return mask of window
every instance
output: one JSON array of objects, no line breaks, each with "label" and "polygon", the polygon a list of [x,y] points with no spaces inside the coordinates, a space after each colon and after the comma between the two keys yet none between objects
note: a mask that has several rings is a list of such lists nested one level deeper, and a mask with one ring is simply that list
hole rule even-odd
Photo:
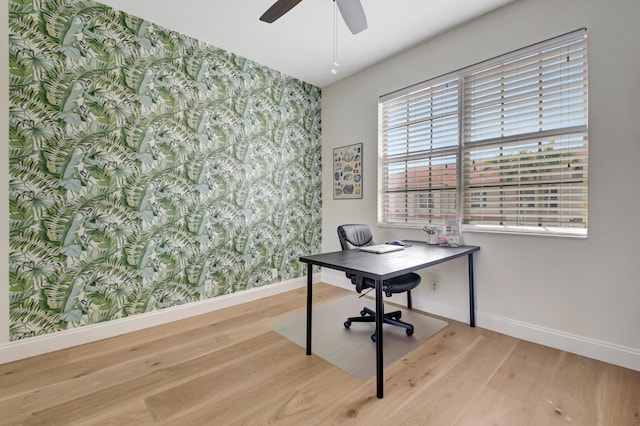
[{"label": "window", "polygon": [[458,82],[456,78],[450,79],[444,78],[420,89],[419,93],[410,92],[386,102],[380,110],[380,122],[384,124],[381,136],[381,166],[380,192],[385,195],[381,198],[380,210],[386,224],[424,225],[426,223],[440,223],[447,219],[455,219],[457,215],[458,161],[459,118],[458,95]]},{"label": "window", "polygon": [[463,229],[572,235],[586,235],[588,202],[588,115],[586,30],[580,30],[382,97],[379,104],[380,133],[379,138],[379,224],[422,227],[425,223],[442,224],[446,218],[462,221]]}]

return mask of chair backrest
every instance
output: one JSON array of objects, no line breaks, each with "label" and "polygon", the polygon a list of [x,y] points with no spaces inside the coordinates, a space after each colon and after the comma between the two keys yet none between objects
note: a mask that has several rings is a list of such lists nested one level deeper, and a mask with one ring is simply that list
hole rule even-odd
[{"label": "chair backrest", "polygon": [[338,227],[337,230],[342,250],[347,250],[360,247],[372,245],[374,244],[371,228],[368,224],[346,224]]},{"label": "chair backrest", "polygon": [[[374,244],[372,232],[370,226],[367,224],[347,224],[338,226],[337,231],[342,250],[348,250],[370,245]],[[356,291],[361,294],[363,287],[363,281],[361,276],[359,281],[357,275],[345,272],[346,277],[356,286]]]}]

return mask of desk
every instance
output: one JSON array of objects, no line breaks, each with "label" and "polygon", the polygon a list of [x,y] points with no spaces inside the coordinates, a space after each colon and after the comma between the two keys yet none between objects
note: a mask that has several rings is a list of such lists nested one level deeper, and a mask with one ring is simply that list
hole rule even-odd
[{"label": "desk", "polygon": [[314,265],[342,271],[370,278],[375,280],[376,332],[376,368],[377,398],[383,398],[383,326],[382,315],[384,311],[382,292],[382,282],[387,279],[425,268],[461,257],[468,256],[470,326],[475,328],[474,287],[473,253],[481,249],[476,246],[461,246],[456,248],[432,246],[420,241],[406,241],[408,246],[403,250],[382,254],[369,253],[355,249],[300,257],[300,261],[307,264],[307,318],[306,341],[306,354],[311,356],[311,349],[312,335],[311,331],[312,317],[312,275]]}]

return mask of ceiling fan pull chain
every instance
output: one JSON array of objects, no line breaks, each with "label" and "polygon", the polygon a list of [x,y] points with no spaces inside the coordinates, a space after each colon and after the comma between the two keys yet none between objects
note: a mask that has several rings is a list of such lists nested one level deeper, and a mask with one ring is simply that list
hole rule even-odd
[{"label": "ceiling fan pull chain", "polygon": [[338,56],[338,42],[337,19],[337,5],[336,0],[334,0],[333,5],[333,66],[331,69],[331,74],[337,74],[339,65]]}]

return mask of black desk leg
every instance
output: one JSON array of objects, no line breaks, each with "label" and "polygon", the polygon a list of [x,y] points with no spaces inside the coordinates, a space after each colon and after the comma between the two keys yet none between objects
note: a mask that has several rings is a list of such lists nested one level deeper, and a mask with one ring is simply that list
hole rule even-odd
[{"label": "black desk leg", "polygon": [[469,295],[470,317],[470,327],[475,327],[475,303],[474,280],[473,257],[473,253],[469,253],[468,256],[469,285]]},{"label": "black desk leg", "polygon": [[384,393],[383,386],[384,382],[383,375],[383,324],[384,308],[382,292],[382,280],[376,280],[376,311],[375,315],[376,321],[375,335],[376,339],[376,367],[377,397],[382,399]]},{"label": "black desk leg", "polygon": [[306,354],[311,356],[312,328],[312,287],[313,265],[310,263],[308,263],[307,270],[307,318],[306,341]]}]

